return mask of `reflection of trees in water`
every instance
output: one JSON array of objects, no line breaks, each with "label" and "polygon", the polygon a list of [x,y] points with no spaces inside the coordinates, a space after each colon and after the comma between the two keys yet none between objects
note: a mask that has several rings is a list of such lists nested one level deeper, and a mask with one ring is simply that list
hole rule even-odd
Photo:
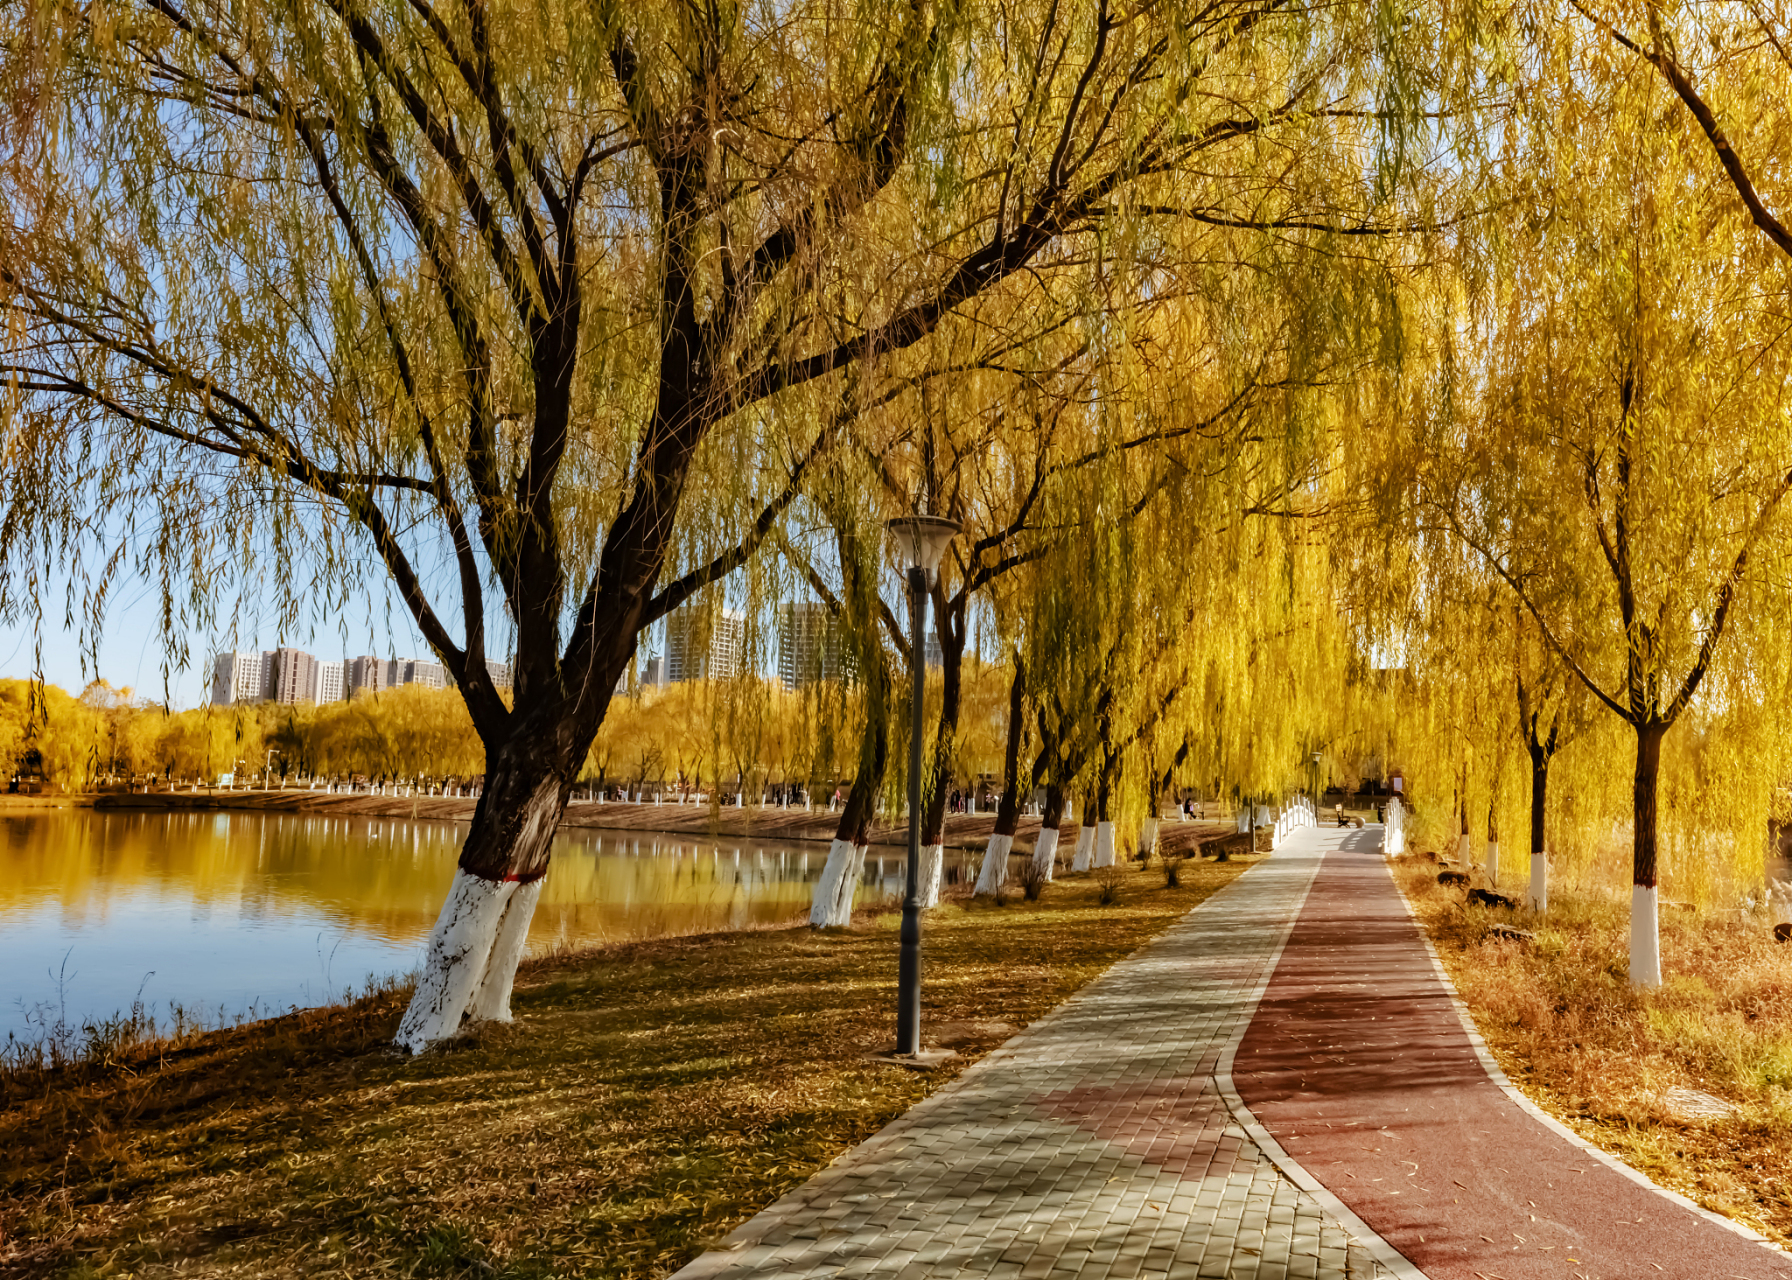
[{"label": "reflection of trees in water", "polygon": [[[342,929],[405,944],[423,936],[433,921],[457,858],[465,827],[456,823],[306,814],[85,812],[6,815],[0,840],[0,909],[36,908],[54,902],[71,928],[104,918],[110,903],[143,893],[186,901],[195,913],[226,912],[271,929],[302,915],[311,929],[320,913]],[[534,947],[587,945],[594,942],[777,922],[803,913],[823,861],[802,847],[702,844],[673,836],[616,836],[583,830],[560,835],[531,936]],[[904,866],[903,852],[888,850],[868,856],[861,884],[879,899]]]}]

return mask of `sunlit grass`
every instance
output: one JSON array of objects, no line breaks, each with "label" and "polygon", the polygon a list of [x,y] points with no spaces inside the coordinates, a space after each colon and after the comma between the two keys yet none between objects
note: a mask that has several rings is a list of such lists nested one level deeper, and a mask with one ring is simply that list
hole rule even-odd
[{"label": "sunlit grass", "polygon": [[[1792,1245],[1792,1039],[1792,946],[1776,943],[1764,916],[1667,910],[1660,921],[1664,984],[1658,991],[1638,991],[1627,983],[1628,903],[1552,893],[1548,917],[1464,907],[1461,893],[1440,888],[1430,863],[1396,863],[1399,878],[1491,1050],[1515,1085],[1592,1142],[1620,1156],[1659,1182]],[[1727,1119],[1687,1119],[1663,1099],[1671,1087],[1697,1089],[1735,1105],[1737,1114]],[[1505,919],[1535,933],[1534,943],[1491,938],[1487,925]]]}]

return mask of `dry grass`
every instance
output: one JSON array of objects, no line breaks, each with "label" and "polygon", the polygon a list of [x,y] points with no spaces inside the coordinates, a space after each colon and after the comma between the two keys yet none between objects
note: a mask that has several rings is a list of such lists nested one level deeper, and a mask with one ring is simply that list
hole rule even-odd
[{"label": "dry grass", "polygon": [[[965,1042],[956,1068],[922,1075],[865,1063],[860,1055],[891,1037],[897,917],[866,913],[849,929],[817,934],[805,928],[662,940],[532,963],[519,978],[514,1025],[486,1028],[447,1050],[408,1060],[386,1050],[406,993],[382,991],[354,1004],[200,1036],[185,1045],[54,1072],[0,1073],[0,1275],[627,1277],[661,1277],[993,1048],[994,1040]],[[1029,1023],[1245,868],[1189,863],[1176,890],[1143,873],[1121,873],[1112,905],[1097,906],[1102,887],[1089,875],[1057,880],[1036,903],[951,903],[930,914],[927,938],[927,1019]]]},{"label": "dry grass", "polygon": [[[1397,864],[1396,874],[1494,1055],[1516,1086],[1587,1139],[1620,1157],[1658,1182],[1791,1246],[1792,1237],[1792,948],[1775,942],[1764,919],[1742,916],[1716,917],[1687,910],[1664,910],[1660,927],[1665,985],[1653,993],[1632,989],[1627,980],[1628,903],[1552,895],[1549,916],[1463,906],[1463,893],[1436,885],[1437,866],[1410,860]],[[1730,1118],[1697,1120],[1675,1113],[1662,1096],[1677,1085],[1715,1095],[1738,1108]],[[1532,943],[1492,939],[1487,927],[1502,920],[1536,933]]]}]

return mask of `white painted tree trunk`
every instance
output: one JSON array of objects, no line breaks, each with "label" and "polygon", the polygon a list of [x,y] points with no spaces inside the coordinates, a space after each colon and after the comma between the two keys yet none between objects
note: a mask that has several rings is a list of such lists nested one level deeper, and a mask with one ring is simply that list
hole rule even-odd
[{"label": "white painted tree trunk", "polygon": [[1489,840],[1485,855],[1485,870],[1488,881],[1490,887],[1497,887],[1499,874],[1499,845],[1497,840]]},{"label": "white painted tree trunk", "polygon": [[515,972],[526,945],[529,927],[542,889],[543,879],[539,878],[517,885],[510,897],[498,926],[485,973],[473,998],[470,1010],[473,1020],[512,1021],[510,1002]]},{"label": "white painted tree trunk", "polygon": [[1008,856],[1013,844],[1013,836],[993,832],[988,840],[979,875],[974,891],[975,895],[993,894],[1006,883],[1007,876]]},{"label": "white painted tree trunk", "polygon": [[1139,851],[1142,858],[1148,858],[1156,852],[1157,848],[1160,822],[1156,817],[1148,817],[1142,821],[1139,837]]},{"label": "white painted tree trunk", "polygon": [[857,846],[852,851],[846,874],[841,881],[835,911],[835,923],[843,927],[850,925],[856,893],[862,876],[868,846]]},{"label": "white painted tree trunk", "polygon": [[1629,972],[1631,985],[1637,987],[1658,987],[1662,985],[1659,945],[1658,916],[1658,889],[1654,886],[1633,885],[1630,927],[1630,949]]},{"label": "white painted tree trunk", "polygon": [[[396,1043],[414,1054],[455,1034],[484,984],[510,901],[520,886],[514,881],[493,882],[458,870],[429,939],[418,986],[395,1037]],[[509,988],[514,972],[514,957],[505,972],[496,976],[502,985],[506,1018]],[[528,912],[520,913],[522,933],[526,936],[528,916],[534,905],[531,899]]]},{"label": "white painted tree trunk", "polygon": [[1392,856],[1402,855],[1405,851],[1404,824],[1404,807],[1396,797],[1390,800],[1385,813],[1386,821],[1384,833],[1383,850],[1385,854]]},{"label": "white painted tree trunk", "polygon": [[1104,868],[1115,864],[1115,844],[1113,822],[1104,820],[1097,823],[1096,828],[1094,862],[1095,868]]},{"label": "white painted tree trunk", "polygon": [[822,872],[812,892],[811,925],[817,928],[833,927],[841,923],[837,918],[841,886],[852,869],[856,850],[851,842],[835,838],[832,842]]},{"label": "white painted tree trunk", "polygon": [[1059,842],[1059,833],[1057,829],[1048,827],[1041,830],[1032,855],[1033,865],[1047,882],[1052,880],[1055,867],[1056,850]]},{"label": "white painted tree trunk", "polygon": [[1532,853],[1530,860],[1530,874],[1528,898],[1530,908],[1539,914],[1546,913],[1548,905],[1548,870],[1547,855],[1543,853]]},{"label": "white painted tree trunk", "polygon": [[1083,872],[1089,870],[1093,860],[1095,830],[1091,825],[1079,825],[1073,857],[1072,871]]},{"label": "white painted tree trunk", "polygon": [[937,907],[940,903],[943,884],[943,845],[935,844],[922,849],[919,876],[920,900],[923,908]]},{"label": "white painted tree trunk", "polygon": [[1459,865],[1466,869],[1472,867],[1472,849],[1470,837],[1466,834],[1460,834],[1458,843],[1456,859]]}]

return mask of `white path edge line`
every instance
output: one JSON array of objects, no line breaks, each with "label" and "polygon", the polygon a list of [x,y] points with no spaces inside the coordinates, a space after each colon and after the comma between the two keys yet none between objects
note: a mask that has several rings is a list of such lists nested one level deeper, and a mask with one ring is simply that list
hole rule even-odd
[{"label": "white path edge line", "polygon": [[1254,992],[1249,996],[1237,1029],[1217,1063],[1214,1080],[1232,1115],[1277,1170],[1314,1199],[1384,1268],[1399,1280],[1430,1280],[1426,1274],[1378,1234],[1284,1150],[1243,1101],[1235,1087],[1232,1075],[1236,1054],[1250,1026],[1300,916],[1323,861],[1330,852],[1322,848],[1299,899],[1284,925]]},{"label": "white path edge line", "polygon": [[1783,1261],[1788,1251],[1746,1225],[1701,1206],[1684,1195],[1657,1184],[1645,1174],[1593,1144],[1538,1105],[1510,1082],[1480,1035],[1467,1006],[1460,997],[1427,932],[1384,855],[1383,864],[1455,1010],[1475,1054],[1490,1080],[1529,1116],[1570,1143],[1576,1149],[1638,1185],[1717,1225],[1769,1250]]}]

